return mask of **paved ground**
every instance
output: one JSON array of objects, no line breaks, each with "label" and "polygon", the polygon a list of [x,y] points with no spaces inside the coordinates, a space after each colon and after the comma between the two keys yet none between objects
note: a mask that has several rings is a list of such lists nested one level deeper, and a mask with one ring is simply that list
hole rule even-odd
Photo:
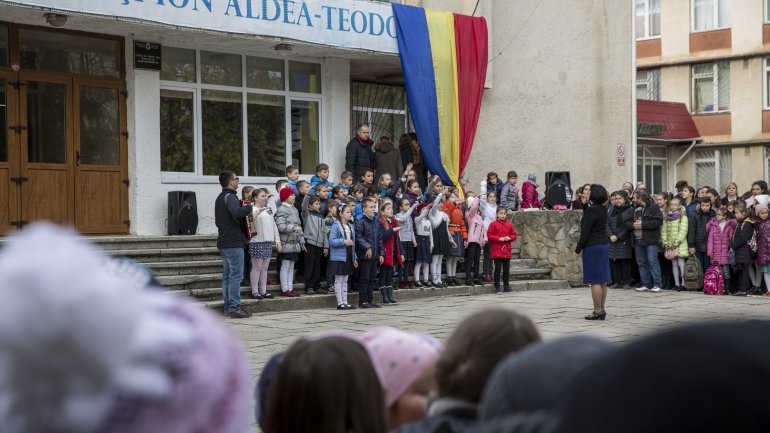
[{"label": "paved ground", "polygon": [[357,332],[378,325],[388,325],[407,330],[429,333],[443,341],[459,321],[471,313],[485,308],[498,307],[516,309],[530,316],[537,324],[546,339],[569,334],[592,334],[605,337],[617,342],[626,342],[644,335],[684,324],[708,320],[742,320],[770,318],[770,298],[756,297],[739,298],[728,296],[707,296],[696,293],[663,292],[658,294],[611,289],[607,301],[608,318],[604,321],[587,321],[582,318],[591,311],[589,288],[578,289],[522,292],[499,295],[462,296],[404,301],[395,306],[372,310],[358,310],[342,312],[333,309],[297,311],[263,314],[240,320],[228,319],[228,323],[243,339],[249,354],[255,379],[272,353],[284,350],[298,337],[314,335],[326,331],[340,329]]}]

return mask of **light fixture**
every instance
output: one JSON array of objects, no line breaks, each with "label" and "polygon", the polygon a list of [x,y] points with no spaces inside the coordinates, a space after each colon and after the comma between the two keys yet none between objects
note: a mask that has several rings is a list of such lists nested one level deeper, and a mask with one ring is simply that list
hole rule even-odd
[{"label": "light fixture", "polygon": [[61,27],[65,25],[67,21],[68,17],[66,15],[54,13],[45,13],[45,19],[48,24],[54,27]]},{"label": "light fixture", "polygon": [[274,50],[279,54],[282,56],[288,56],[292,51],[292,47],[290,44],[284,43],[280,43],[276,45],[275,44]]}]

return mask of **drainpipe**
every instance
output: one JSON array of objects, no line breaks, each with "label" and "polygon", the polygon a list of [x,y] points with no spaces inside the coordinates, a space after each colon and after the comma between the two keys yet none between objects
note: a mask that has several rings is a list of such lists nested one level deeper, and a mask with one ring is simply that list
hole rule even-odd
[{"label": "drainpipe", "polygon": [[[637,130],[638,126],[637,115],[637,104],[636,85],[632,84],[631,113],[631,146],[630,159],[632,175],[632,181],[634,186],[639,180],[638,178],[639,174],[637,169],[638,149],[638,139]],[[635,83],[637,74],[636,53],[636,22],[634,9],[632,7],[631,20],[631,66],[632,82]]]},{"label": "drainpipe", "polygon": [[677,176],[677,167],[680,162],[685,158],[697,143],[697,140],[693,140],[689,147],[685,150],[685,151],[674,163],[674,184],[679,180]]}]

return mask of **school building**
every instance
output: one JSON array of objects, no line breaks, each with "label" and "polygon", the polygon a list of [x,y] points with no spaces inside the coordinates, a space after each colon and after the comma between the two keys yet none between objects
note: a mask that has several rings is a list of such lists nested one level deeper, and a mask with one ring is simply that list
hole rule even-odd
[{"label": "school building", "polygon": [[[635,22],[637,74],[636,80],[637,96],[640,100],[663,101],[683,104],[673,116],[679,119],[689,115],[698,133],[687,132],[688,127],[679,128],[677,139],[639,137],[638,177],[654,191],[673,190],[676,180],[686,180],[695,186],[711,186],[723,193],[726,183],[737,181],[740,193],[748,191],[752,182],[770,177],[770,0],[635,0]],[[655,123],[654,116],[650,116],[645,127]]]},{"label": "school building", "polygon": [[[90,2],[73,0],[0,0],[0,128],[0,232],[11,232],[40,219],[74,226],[84,234],[162,235],[167,232],[168,191],[194,191],[197,199],[198,234],[215,233],[213,201],[221,190],[216,177],[223,168],[235,169],[243,185],[265,186],[271,190],[287,164],[299,165],[303,177],[311,177],[318,162],[329,163],[334,183],[343,169],[345,146],[359,121],[371,122],[373,135],[397,137],[411,128],[390,2],[352,0],[117,0]],[[617,185],[636,176],[633,80],[633,7],[625,2],[530,2],[522,0],[403,1],[410,5],[486,17],[489,29],[489,66],[476,141],[465,175],[472,191],[487,171],[537,172],[542,185],[545,171],[570,170],[573,184],[591,181]]]}]

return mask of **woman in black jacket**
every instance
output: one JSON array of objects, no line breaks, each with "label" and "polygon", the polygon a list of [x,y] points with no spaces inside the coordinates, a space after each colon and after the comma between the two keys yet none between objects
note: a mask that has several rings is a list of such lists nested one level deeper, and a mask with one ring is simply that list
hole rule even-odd
[{"label": "woman in black jacket", "polygon": [[609,212],[607,231],[607,235],[610,241],[609,248],[609,256],[612,273],[612,279],[614,283],[614,288],[631,289],[632,268],[633,250],[634,246],[633,241],[633,231],[626,227],[625,221],[629,220],[633,220],[633,209],[630,205],[629,199],[625,190],[612,192],[611,198],[612,208]]},{"label": "woman in black jacket", "polygon": [[606,190],[602,185],[592,184],[589,201],[589,206],[583,210],[583,216],[581,220],[581,235],[575,250],[576,255],[582,252],[583,266],[583,276],[584,284],[590,284],[594,308],[592,314],[584,318],[587,320],[604,320],[606,316],[605,305],[607,293],[607,284],[611,279],[609,265],[609,242],[607,234],[608,215],[606,204],[608,200],[608,195]]},{"label": "woman in black jacket", "polygon": [[749,268],[751,261],[752,252],[749,243],[752,237],[754,230],[753,222],[750,218],[747,208],[744,204],[740,203],[734,206],[734,212],[737,222],[733,236],[730,242],[730,254],[734,254],[736,263],[732,264],[735,275],[733,279],[734,284],[730,293],[735,296],[747,296],[747,292],[749,287]]}]

